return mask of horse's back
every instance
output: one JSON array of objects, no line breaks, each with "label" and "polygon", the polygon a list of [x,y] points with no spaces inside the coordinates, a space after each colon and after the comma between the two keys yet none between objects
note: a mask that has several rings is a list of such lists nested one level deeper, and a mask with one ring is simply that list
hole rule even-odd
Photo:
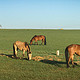
[{"label": "horse's back", "polygon": [[18,41],[16,41],[15,44],[18,45],[24,45],[24,42]]},{"label": "horse's back", "polygon": [[46,37],[43,35],[38,35],[41,37]]},{"label": "horse's back", "polygon": [[25,43],[20,41],[16,41],[14,44],[19,48],[17,49],[23,50],[25,47]]},{"label": "horse's back", "polygon": [[72,44],[68,46],[68,51],[71,52],[77,53],[80,52],[80,45],[76,44]]},{"label": "horse's back", "polygon": [[72,44],[67,47],[69,48],[74,48],[75,49],[80,48],[80,45],[76,44]]},{"label": "horse's back", "polygon": [[33,37],[46,37],[43,35],[36,35]]},{"label": "horse's back", "polygon": [[37,37],[43,39],[46,37],[43,35],[39,35],[35,37]]}]

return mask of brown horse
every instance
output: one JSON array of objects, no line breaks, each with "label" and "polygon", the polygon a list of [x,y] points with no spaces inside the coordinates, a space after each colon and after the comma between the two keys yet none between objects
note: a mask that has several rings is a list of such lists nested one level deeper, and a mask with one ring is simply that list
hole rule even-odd
[{"label": "brown horse", "polygon": [[46,45],[46,37],[43,35],[36,35],[30,40],[30,44],[31,46],[33,42],[35,39],[35,43],[37,43],[38,46],[38,42],[37,41],[43,40],[42,41],[42,45],[44,41],[44,45]]},{"label": "brown horse", "polygon": [[[76,55],[80,56],[80,45],[76,44],[71,44],[73,45],[68,45],[70,46],[66,47],[65,52],[66,61],[67,65],[67,69],[69,66],[70,59],[74,68],[74,64],[77,64],[73,62],[73,60],[74,54],[78,54]],[[69,54],[69,55],[68,56],[68,54]]]},{"label": "brown horse", "polygon": [[17,42],[13,43],[13,49],[14,57],[17,57],[17,53],[18,49],[22,51],[23,51],[23,57],[25,53],[26,50],[27,52],[28,60],[31,60],[32,55],[30,49],[30,48],[27,42],[15,41]]}]

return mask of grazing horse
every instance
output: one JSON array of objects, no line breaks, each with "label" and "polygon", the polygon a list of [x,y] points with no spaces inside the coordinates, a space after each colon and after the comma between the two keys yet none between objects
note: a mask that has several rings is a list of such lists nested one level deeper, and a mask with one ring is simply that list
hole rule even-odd
[{"label": "grazing horse", "polygon": [[[65,55],[67,67],[68,69],[69,65],[70,59],[74,68],[74,64],[77,64],[73,62],[73,60],[74,54],[78,54],[76,55],[80,56],[80,45],[76,44],[71,44],[73,45],[68,45],[70,46],[66,47],[65,51]],[[69,54],[69,55],[68,56],[68,54]]]},{"label": "grazing horse", "polygon": [[26,50],[27,52],[28,60],[31,60],[32,55],[30,49],[30,48],[27,42],[15,41],[17,42],[13,43],[13,49],[14,57],[17,57],[17,53],[18,49],[22,51],[23,51],[23,57],[25,53]]},{"label": "grazing horse", "polygon": [[38,42],[37,41],[43,40],[42,41],[42,45],[44,41],[44,45],[46,45],[46,37],[43,35],[36,35],[30,40],[30,44],[31,46],[33,42],[35,39],[35,43],[37,43],[38,46]]}]

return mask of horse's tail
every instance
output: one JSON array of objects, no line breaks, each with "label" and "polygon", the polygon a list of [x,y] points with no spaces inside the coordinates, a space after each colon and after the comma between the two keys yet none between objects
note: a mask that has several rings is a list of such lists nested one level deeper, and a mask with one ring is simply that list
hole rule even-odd
[{"label": "horse's tail", "polygon": [[46,45],[46,36],[44,40],[44,45]]},{"label": "horse's tail", "polygon": [[65,50],[65,55],[67,67],[68,67],[68,46]]},{"label": "horse's tail", "polygon": [[13,44],[13,54],[15,58],[16,56],[15,52],[15,48],[14,45],[16,44]]}]

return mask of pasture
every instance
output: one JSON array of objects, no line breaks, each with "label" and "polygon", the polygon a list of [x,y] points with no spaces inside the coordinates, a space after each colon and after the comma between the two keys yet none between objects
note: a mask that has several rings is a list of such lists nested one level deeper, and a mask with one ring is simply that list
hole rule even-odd
[{"label": "pasture", "polygon": [[[78,64],[75,68],[72,68],[72,65],[69,66],[71,67],[67,69],[66,67],[65,58],[65,54],[64,56],[65,49],[68,45],[73,44],[80,44],[80,30],[38,30],[32,29],[34,30],[28,29],[19,29],[21,30],[15,29],[11,29],[13,30],[7,29],[4,29],[0,30],[0,80],[79,80],[80,78],[80,74],[79,69],[80,71],[80,67],[79,60],[80,62],[80,57],[79,57],[75,55],[74,57],[74,61],[79,63]],[[16,41],[28,42],[30,44],[30,42],[31,38],[35,35],[45,35],[46,37],[46,43],[48,45],[41,45],[41,41],[37,42],[40,44],[38,45],[30,45],[30,47],[32,52],[32,56],[35,57],[41,57],[44,59],[34,60],[29,61],[25,59],[26,57],[27,59],[27,55],[25,52],[25,57],[24,59],[21,59],[22,53],[22,51],[19,51],[18,53],[18,57],[20,57],[20,59],[16,59],[12,58],[13,52],[13,43]],[[60,55],[58,56],[56,56],[56,51],[58,50],[60,51]]]}]

